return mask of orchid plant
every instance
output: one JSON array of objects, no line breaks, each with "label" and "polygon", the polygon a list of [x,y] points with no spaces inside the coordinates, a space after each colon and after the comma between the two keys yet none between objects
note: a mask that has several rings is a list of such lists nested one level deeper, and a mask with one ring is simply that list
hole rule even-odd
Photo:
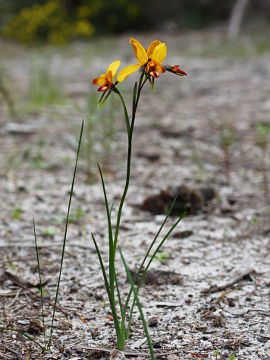
[{"label": "orchid plant", "polygon": [[[91,234],[99,260],[109,301],[115,328],[119,350],[123,350],[125,343],[129,336],[132,317],[135,304],[137,305],[140,313],[152,358],[154,358],[153,350],[146,323],[142,311],[138,296],[138,293],[146,273],[150,266],[154,258],[168,237],[184,216],[184,214],[181,214],[154,249],[153,248],[172,210],[175,200],[172,204],[165,218],[157,232],[145,255],[134,280],[131,276],[121,249],[118,245],[119,233],[120,228],[122,211],[126,198],[129,186],[131,170],[132,141],[136,115],[137,110],[142,91],[148,81],[153,88],[155,79],[159,78],[162,73],[169,72],[179,76],[183,76],[188,75],[177,65],[163,65],[167,52],[167,47],[165,43],[155,39],[146,50],[137,39],[130,38],[130,42],[132,46],[138,63],[126,66],[116,75],[121,63],[119,59],[110,64],[106,72],[97,77],[92,80],[92,84],[98,85],[98,91],[102,93],[99,103],[101,106],[112,93],[116,94],[119,98],[123,108],[126,126],[128,143],[126,177],[125,182],[119,206],[117,211],[116,224],[112,224],[112,207],[109,206],[105,184],[101,168],[98,164],[105,202],[108,227],[109,249],[109,269],[107,274],[98,244],[93,233]],[[117,272],[115,267],[116,249],[119,249],[121,258],[131,286],[127,298],[123,301],[119,287]],[[132,107],[130,116],[127,108],[126,103],[120,91],[119,86],[126,78],[139,70],[140,74],[134,85],[133,90]],[[129,304],[133,293],[133,302],[130,307]]]}]

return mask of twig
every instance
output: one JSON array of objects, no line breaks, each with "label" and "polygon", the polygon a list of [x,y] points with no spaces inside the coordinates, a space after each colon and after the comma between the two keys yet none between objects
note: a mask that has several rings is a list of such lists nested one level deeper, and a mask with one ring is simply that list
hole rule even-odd
[{"label": "twig", "polygon": [[[4,278],[11,281],[18,286],[23,290],[31,295],[32,298],[40,300],[40,296],[35,294],[32,290],[27,287],[28,283],[24,282],[18,277],[12,274],[7,271],[5,271],[3,275]],[[58,303],[57,308],[57,309],[63,313],[65,315],[69,315],[68,311],[67,313]],[[51,307],[53,304],[53,302],[49,301],[48,300],[48,303]],[[48,284],[48,281],[43,283],[43,287],[47,282]],[[33,287],[36,287],[32,285],[30,285]]]},{"label": "twig", "polygon": [[16,296],[15,297],[10,304],[7,305],[7,310],[11,308],[15,303],[17,300],[19,296],[22,291],[22,289],[19,289],[17,292]]},{"label": "twig", "polygon": [[206,289],[204,289],[200,292],[203,294],[210,294],[225,290],[235,285],[241,281],[246,280],[249,278],[250,280],[250,275],[253,273],[255,273],[254,269],[249,269],[242,274],[238,276],[232,280],[221,286],[215,285],[210,286],[210,288]]},{"label": "twig", "polygon": [[[88,347],[82,346],[84,347],[80,347],[79,350],[98,351],[107,353],[111,353],[111,352],[116,349],[111,349],[103,347]],[[121,351],[124,355],[128,357],[135,356],[135,357],[144,356],[149,357],[149,353],[147,352],[143,352]],[[161,353],[154,354],[156,358],[166,356],[173,354],[176,354],[180,352],[180,350],[176,350],[167,352]]]},{"label": "twig", "polygon": [[251,308],[250,310],[249,308],[247,312],[259,312],[261,315],[266,316],[270,316],[270,311],[268,311],[265,309]]},{"label": "twig", "polygon": [[[6,243],[8,244],[1,244],[0,242],[0,248],[15,248],[13,247],[20,248],[33,248],[33,245],[27,242],[28,243],[23,243],[21,242],[18,246],[18,242],[16,242],[20,240],[14,239],[13,238],[14,244]],[[39,248],[47,248],[45,249],[56,247],[62,247],[62,242],[57,243],[53,242],[47,242],[43,244],[39,244]],[[76,243],[74,244],[69,244],[68,243],[67,248],[71,247],[72,249],[73,247],[78,248],[85,250],[89,250],[92,251],[93,249],[94,248],[89,246],[77,244]]]},{"label": "twig", "polygon": [[[24,289],[35,288],[39,288],[40,286],[39,284],[35,285],[29,282],[25,281],[24,281],[17,276],[13,274],[8,271],[5,271],[2,276],[1,278],[3,278],[7,280],[10,280],[11,282]],[[42,283],[42,287],[43,287],[49,283],[50,279],[48,279]]]},{"label": "twig", "polygon": [[17,352],[8,346],[2,343],[1,342],[0,347],[2,347],[6,350],[15,355],[16,355],[16,359],[20,360],[24,360],[24,358]]}]

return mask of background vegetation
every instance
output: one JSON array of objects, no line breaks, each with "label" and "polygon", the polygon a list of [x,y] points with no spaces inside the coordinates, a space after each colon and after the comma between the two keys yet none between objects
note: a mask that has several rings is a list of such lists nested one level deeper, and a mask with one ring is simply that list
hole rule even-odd
[{"label": "background vegetation", "polygon": [[[0,0],[0,32],[3,37],[14,39],[24,44],[47,43],[61,44],[77,38],[89,38],[95,34],[101,34],[108,33],[112,34],[135,30],[142,31],[155,29],[200,28],[222,22],[228,22],[235,0],[229,0],[222,2],[215,0],[169,0],[165,2],[161,0],[60,0]],[[248,10],[249,18],[253,20],[258,17],[265,17],[266,9],[270,10],[270,4],[268,0],[250,0]]]}]

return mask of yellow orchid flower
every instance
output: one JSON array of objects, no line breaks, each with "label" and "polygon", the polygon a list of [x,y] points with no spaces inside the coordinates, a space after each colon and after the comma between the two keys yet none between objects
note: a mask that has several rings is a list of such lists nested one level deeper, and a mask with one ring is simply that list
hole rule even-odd
[{"label": "yellow orchid flower", "polygon": [[126,67],[120,71],[117,77],[117,81],[121,82],[128,76],[139,70],[140,67],[144,67],[147,74],[155,78],[159,77],[159,74],[165,72],[165,68],[162,65],[167,53],[167,47],[165,43],[158,40],[154,40],[149,46],[147,50],[146,50],[139,41],[133,38],[130,38],[130,42],[133,46],[134,52],[138,62],[137,64],[133,64]]},{"label": "yellow orchid flower", "polygon": [[121,62],[119,61],[121,60],[116,60],[110,64],[106,72],[106,73],[101,74],[99,77],[95,78],[92,80],[92,84],[100,85],[99,86],[99,88],[97,90],[100,92],[104,92],[108,90],[108,89],[112,89],[114,85],[114,78],[119,67]]}]

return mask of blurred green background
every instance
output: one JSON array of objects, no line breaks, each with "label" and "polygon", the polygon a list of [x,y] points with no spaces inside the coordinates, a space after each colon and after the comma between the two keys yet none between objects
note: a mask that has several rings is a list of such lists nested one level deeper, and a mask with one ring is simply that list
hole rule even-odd
[{"label": "blurred green background", "polygon": [[[224,1],[214,0],[109,0],[0,0],[0,33],[2,37],[15,40],[21,43],[30,45],[40,43],[63,44],[75,39],[91,38],[96,35],[105,34],[117,34],[129,31],[170,30],[187,29],[198,29],[228,22],[236,0],[228,0]],[[269,21],[270,0],[249,0],[244,22],[252,22],[259,19]]]}]

